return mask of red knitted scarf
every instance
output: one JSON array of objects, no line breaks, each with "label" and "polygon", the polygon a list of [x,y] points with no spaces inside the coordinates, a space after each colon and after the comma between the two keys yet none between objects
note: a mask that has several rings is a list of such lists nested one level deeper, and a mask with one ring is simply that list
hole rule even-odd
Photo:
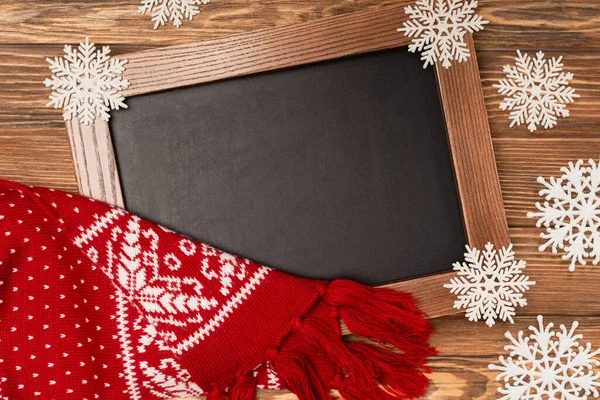
[{"label": "red knitted scarf", "polygon": [[[329,282],[308,280],[282,273],[187,238],[119,209],[87,198],[39,187],[28,187],[0,179],[0,399],[149,399],[207,395],[208,399],[254,400],[256,388],[288,389],[304,400],[330,399],[333,388],[346,400],[407,399],[424,395],[428,384],[426,361],[435,351],[427,343],[432,329],[410,294],[384,289],[375,289],[345,280]],[[342,340],[340,321],[354,334],[374,340],[370,343]]]}]

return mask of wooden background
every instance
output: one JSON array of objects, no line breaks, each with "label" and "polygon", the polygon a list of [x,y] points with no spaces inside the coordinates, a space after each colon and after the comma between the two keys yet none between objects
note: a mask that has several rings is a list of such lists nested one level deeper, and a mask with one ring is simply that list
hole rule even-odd
[{"label": "wooden background", "polygon": [[[526,1],[480,0],[479,13],[491,23],[475,37],[484,92],[511,236],[518,256],[527,261],[527,273],[538,283],[528,293],[529,306],[519,311],[514,325],[499,323],[492,329],[481,323],[470,323],[461,315],[433,319],[437,333],[432,339],[440,354],[433,361],[432,385],[427,399],[497,399],[495,376],[486,366],[504,352],[504,333],[508,328],[515,332],[535,323],[535,316],[541,313],[550,321],[569,324],[576,319],[581,323],[579,330],[587,341],[600,345],[600,266],[578,267],[575,273],[567,273],[568,263],[549,253],[538,253],[537,248],[542,242],[533,220],[527,218],[526,213],[533,210],[540,186],[535,181],[537,176],[559,175],[560,166],[577,159],[599,158],[600,152],[600,0]],[[394,1],[355,0],[213,0],[194,21],[186,21],[182,28],[166,26],[154,31],[149,16],[137,14],[138,0],[1,0],[0,6],[0,177],[22,182],[73,191],[77,189],[65,127],[59,111],[44,107],[50,91],[41,83],[49,74],[45,58],[61,54],[64,43],[76,44],[87,35],[97,44],[110,44],[115,55],[160,46],[185,43],[268,27],[299,22],[353,11],[383,8]],[[572,85],[582,97],[569,107],[572,117],[559,120],[558,126],[550,131],[539,130],[532,134],[524,127],[509,128],[507,114],[499,110],[498,105],[502,98],[492,86],[501,76],[502,66],[512,61],[517,49],[532,53],[542,49],[548,56],[563,55],[566,69],[576,74]],[[293,396],[283,393],[274,398],[290,400]]]}]

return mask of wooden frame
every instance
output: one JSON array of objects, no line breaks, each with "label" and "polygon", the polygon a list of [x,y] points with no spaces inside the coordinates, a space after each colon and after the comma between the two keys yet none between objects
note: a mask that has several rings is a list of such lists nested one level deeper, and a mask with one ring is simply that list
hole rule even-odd
[{"label": "wooden frame", "polygon": [[[403,8],[415,1],[401,0],[399,4],[376,11],[360,12],[320,19],[316,21],[241,34],[213,40],[121,55],[120,59],[128,59],[124,76],[130,83],[130,87],[122,93],[125,97],[317,62],[352,55],[408,45],[411,39],[396,31],[406,17]],[[454,63],[450,69],[435,66],[437,79],[467,238],[470,245],[481,248],[489,241],[498,246],[507,246],[510,241],[505,213],[496,166],[473,41],[471,35],[467,34],[466,41],[472,56],[464,63]],[[124,205],[108,122],[99,119],[91,126],[82,125],[75,119],[66,123],[74,160],[79,189],[82,194],[120,206]],[[399,290],[411,291],[420,299],[423,310],[432,317],[454,314],[453,299],[442,285],[448,282],[454,272],[448,272],[393,283],[388,285]]]}]

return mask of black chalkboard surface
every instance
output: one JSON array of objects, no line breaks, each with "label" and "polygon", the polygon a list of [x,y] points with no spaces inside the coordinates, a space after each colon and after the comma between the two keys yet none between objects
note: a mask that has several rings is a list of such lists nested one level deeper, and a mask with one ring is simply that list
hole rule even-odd
[{"label": "black chalkboard surface", "polygon": [[451,269],[451,263],[462,258],[466,239],[433,69],[423,69],[418,57],[400,48],[304,66],[128,98],[128,109],[112,113],[111,130],[127,210],[194,238],[273,267],[302,276],[316,278],[350,278],[372,285]]}]

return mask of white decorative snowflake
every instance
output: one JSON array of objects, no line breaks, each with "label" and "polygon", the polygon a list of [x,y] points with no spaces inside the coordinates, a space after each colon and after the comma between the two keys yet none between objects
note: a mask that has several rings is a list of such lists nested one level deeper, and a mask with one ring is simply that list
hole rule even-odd
[{"label": "white decorative snowflake", "polygon": [[466,246],[465,263],[454,262],[453,267],[458,276],[451,279],[451,283],[443,286],[450,289],[451,293],[457,294],[458,299],[453,303],[456,309],[467,308],[466,317],[471,321],[485,320],[487,325],[491,327],[495,324],[495,319],[499,318],[504,321],[509,320],[512,324],[516,306],[526,307],[527,302],[523,295],[535,282],[530,280],[527,276],[522,274],[522,270],[527,266],[524,260],[515,261],[512,245],[497,251],[491,243],[487,243],[484,251]]},{"label": "white decorative snowflake", "polygon": [[141,5],[139,8],[139,13],[144,14],[151,11],[152,19],[155,22],[154,29],[164,25],[169,21],[172,21],[174,26],[178,28],[181,26],[185,18],[192,20],[194,16],[200,13],[200,5],[208,4],[211,0],[141,0]]},{"label": "white decorative snowflake", "polygon": [[583,160],[579,160],[575,163],[569,162],[568,166],[560,168],[563,174],[558,180],[552,176],[548,182],[542,177],[538,177],[537,181],[546,187],[540,191],[538,195],[545,197],[544,203],[537,202],[536,206],[540,212],[530,212],[526,214],[530,218],[539,218],[535,226],[546,228],[545,232],[540,233],[540,237],[548,240],[538,248],[541,252],[552,245],[552,252],[557,253],[559,249],[564,250],[562,260],[571,260],[569,271],[574,271],[577,262],[582,265],[586,265],[586,258],[592,258],[592,264],[597,265],[600,260],[600,168],[591,158],[588,162],[589,166],[584,166]]},{"label": "white decorative snowflake", "polygon": [[61,58],[48,59],[53,76],[45,80],[44,84],[48,87],[52,87],[50,102],[46,105],[56,108],[64,108],[63,116],[66,121],[76,116],[82,124],[89,125],[99,116],[106,121],[110,118],[109,111],[113,109],[126,108],[123,97],[119,92],[129,86],[129,82],[121,77],[127,60],[121,60],[109,57],[110,49],[107,45],[99,51],[87,38],[75,49],[68,45],[64,47],[65,56]]},{"label": "white decorative snowflake", "polygon": [[546,130],[556,126],[558,117],[568,117],[569,113],[566,106],[580,96],[568,84],[573,78],[573,74],[563,72],[562,56],[557,59],[553,57],[549,60],[544,58],[544,52],[538,51],[534,60],[528,54],[517,51],[517,56],[515,60],[515,66],[505,65],[503,71],[506,75],[505,79],[500,80],[498,84],[493,85],[499,93],[506,96],[500,104],[500,109],[504,111],[510,110],[510,127],[526,122],[529,130],[534,133],[541,124]]},{"label": "white decorative snowflake", "polygon": [[470,57],[470,53],[464,39],[467,32],[471,33],[483,30],[483,25],[489,23],[473,11],[477,6],[477,1],[449,0],[418,0],[414,6],[405,7],[405,11],[409,18],[398,31],[404,32],[405,36],[414,37],[408,51],[412,52],[421,51],[421,60],[425,61],[424,67],[441,60],[443,68],[450,68],[452,59],[462,63]]},{"label": "white decorative snowflake", "polygon": [[585,400],[591,395],[599,397],[600,373],[593,371],[600,363],[596,358],[600,353],[600,349],[592,351],[590,342],[583,346],[578,343],[584,337],[580,334],[575,334],[575,330],[578,326],[578,322],[574,321],[569,331],[564,325],[560,325],[560,331],[552,331],[554,324],[550,323],[544,328],[542,315],[537,317],[539,327],[529,326],[531,334],[525,338],[522,330],[515,339],[509,331],[504,335],[510,340],[512,344],[505,346],[505,350],[511,352],[507,358],[499,357],[500,365],[490,364],[488,369],[502,371],[497,375],[496,380],[504,379],[505,384],[497,390],[504,395],[500,400],[526,400],[549,399],[572,400],[578,399]]}]

